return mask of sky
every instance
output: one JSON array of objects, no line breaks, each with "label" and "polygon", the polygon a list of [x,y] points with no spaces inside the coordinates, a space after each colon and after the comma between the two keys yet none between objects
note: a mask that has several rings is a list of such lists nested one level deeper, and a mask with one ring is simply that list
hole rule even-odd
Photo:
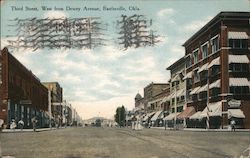
[{"label": "sky", "polygon": [[[47,0],[43,1],[39,0],[8,0],[6,1],[1,1],[1,50],[7,45],[8,35],[13,35],[13,31],[9,28],[10,20],[17,18],[43,18],[47,17],[52,18],[65,17],[69,18],[90,17],[100,17],[103,22],[107,24],[108,28],[106,32],[108,44],[102,47],[91,49],[39,49],[35,51],[31,50],[9,50],[14,56],[37,76],[42,82],[57,81],[63,89],[63,98],[73,106],[82,118],[87,119],[96,116],[100,116],[112,119],[115,113],[116,107],[124,105],[129,110],[134,109],[134,97],[139,92],[143,97],[143,88],[152,82],[157,83],[167,83],[170,77],[170,72],[165,69],[186,54],[182,44],[203,26],[221,11],[250,11],[250,0],[212,0],[208,1],[204,0],[171,0],[121,1],[112,0],[110,1],[88,1],[74,0],[70,1],[58,0]],[[114,24],[122,14],[129,16],[135,14],[144,15],[153,22],[152,28],[160,35],[161,42],[152,47],[130,48],[126,50],[121,49],[115,44],[117,31]],[[106,11],[102,10],[98,11],[43,11],[40,6],[57,7],[94,7],[103,8],[103,6],[112,7],[124,7],[127,11]],[[39,11],[18,11],[12,10],[11,6],[24,7],[37,7]],[[138,10],[128,10],[130,6],[140,9]]]}]

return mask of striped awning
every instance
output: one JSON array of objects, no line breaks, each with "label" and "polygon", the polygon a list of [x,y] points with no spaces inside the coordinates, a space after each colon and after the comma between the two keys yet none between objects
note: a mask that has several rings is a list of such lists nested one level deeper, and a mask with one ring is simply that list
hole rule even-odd
[{"label": "striped awning", "polygon": [[228,109],[228,116],[229,118],[233,117],[238,118],[245,118],[245,116],[242,110],[240,109]]},{"label": "striped awning", "polygon": [[220,88],[220,84],[221,80],[219,80],[221,79],[217,80],[209,85],[209,89],[216,88]]},{"label": "striped awning", "polygon": [[206,85],[203,86],[196,91],[196,93],[201,93],[199,92],[207,91],[208,87],[207,83]]},{"label": "striped awning", "polygon": [[150,112],[152,113],[148,113],[145,117],[144,115],[143,121],[147,121],[151,116],[155,114],[155,112]]},{"label": "striped awning", "polygon": [[165,96],[162,100],[160,104],[165,103],[165,102],[171,100],[167,97],[169,96]]},{"label": "striped awning", "polygon": [[176,97],[186,96],[185,95],[185,90],[183,89],[181,89],[176,92]]},{"label": "striped awning", "polygon": [[172,113],[167,116],[164,118],[162,119],[164,120],[168,120],[166,121],[172,120],[176,117],[175,116],[177,117],[180,113],[179,112],[177,113]]},{"label": "striped awning", "polygon": [[249,63],[249,59],[248,59],[247,55],[229,55],[228,63],[230,64],[231,63]]},{"label": "striped awning", "polygon": [[[208,104],[208,109],[206,106],[205,108],[201,113],[201,115],[199,116],[203,117],[207,117],[207,112],[209,116],[222,116],[222,103],[220,100],[219,102],[211,103]],[[209,108],[209,112],[208,110]]]},{"label": "striped awning", "polygon": [[250,84],[247,78],[230,78],[229,81],[229,86],[234,86],[238,87],[239,85],[239,87],[242,86],[248,86],[249,88]]},{"label": "striped awning", "polygon": [[186,80],[184,79],[192,78],[192,73],[194,72],[191,71],[189,72],[185,75],[183,79]]},{"label": "striped awning", "polygon": [[195,110],[193,106],[189,107],[187,107],[184,111],[179,114],[177,118],[179,119],[183,119],[188,118],[194,114],[195,112]]},{"label": "striped awning", "polygon": [[198,71],[198,73],[199,73],[208,69],[208,63],[207,63],[203,65],[202,65]]},{"label": "striped awning", "polygon": [[208,68],[210,68],[215,65],[220,65],[220,57],[218,57],[216,58],[209,63]]},{"label": "striped awning", "polygon": [[228,32],[228,39],[248,39],[249,38],[246,32]]},{"label": "striped awning", "polygon": [[196,94],[197,94],[197,92],[200,88],[200,86],[199,86],[195,88],[190,92],[191,95]]},{"label": "striped awning", "polygon": [[201,111],[199,111],[193,114],[193,115],[188,118],[190,119],[201,119],[202,118],[201,115]]},{"label": "striped awning", "polygon": [[158,118],[163,112],[164,111],[157,111],[154,115],[150,120],[152,121],[156,121]]}]

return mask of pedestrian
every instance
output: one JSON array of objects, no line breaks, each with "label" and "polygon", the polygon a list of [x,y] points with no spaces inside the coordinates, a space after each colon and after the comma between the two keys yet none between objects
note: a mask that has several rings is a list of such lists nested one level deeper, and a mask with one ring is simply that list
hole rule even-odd
[{"label": "pedestrian", "polygon": [[22,132],[24,125],[24,123],[22,119],[20,121],[19,119],[18,125]]},{"label": "pedestrian", "polygon": [[35,115],[31,120],[32,121],[33,129],[34,133],[36,130],[36,126],[37,120]]},{"label": "pedestrian", "polygon": [[15,120],[13,118],[12,121],[10,125],[10,129],[11,129],[15,130],[16,126],[17,126]]},{"label": "pedestrian", "polygon": [[[2,119],[0,119],[0,132],[1,132],[3,128],[4,120]],[[0,156],[1,156],[1,155],[0,154]]]},{"label": "pedestrian", "polygon": [[231,122],[230,121],[232,131],[235,131],[235,126],[236,124],[235,120],[232,119]]}]

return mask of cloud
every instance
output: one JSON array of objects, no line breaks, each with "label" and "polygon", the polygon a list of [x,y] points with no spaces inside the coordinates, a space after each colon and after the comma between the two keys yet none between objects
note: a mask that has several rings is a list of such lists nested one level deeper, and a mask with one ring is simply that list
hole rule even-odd
[{"label": "cloud", "polygon": [[174,9],[170,8],[166,8],[164,9],[163,9],[157,12],[157,16],[161,18],[162,17],[168,17],[173,15],[176,11]]},{"label": "cloud", "polygon": [[183,32],[194,32],[199,30],[200,29],[214,17],[210,16],[207,16],[205,19],[201,20],[196,20],[189,23],[185,25],[181,28],[179,29]]},{"label": "cloud", "polygon": [[61,11],[48,11],[46,12],[45,12],[43,16],[45,17],[43,18],[50,18],[48,19],[59,18],[66,18],[67,16],[67,14],[65,12]]}]

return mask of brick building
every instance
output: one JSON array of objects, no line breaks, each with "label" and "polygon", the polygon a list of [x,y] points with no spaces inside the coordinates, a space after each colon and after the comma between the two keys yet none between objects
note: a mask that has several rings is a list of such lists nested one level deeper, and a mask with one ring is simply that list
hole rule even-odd
[{"label": "brick building", "polygon": [[186,87],[187,91],[187,105],[195,108],[199,115],[195,115],[203,120],[203,125],[200,127],[207,127],[205,119],[209,120],[209,128],[226,128],[232,119],[236,120],[236,124],[238,128],[250,128],[250,94],[249,90],[250,84],[249,80],[250,80],[249,60],[250,56],[250,42],[249,38],[250,32],[250,12],[222,12],[217,15],[183,44],[185,48],[186,66],[186,75],[187,83]]},{"label": "brick building", "polygon": [[22,119],[24,122],[24,128],[31,128],[31,118],[35,116],[37,117],[38,121],[37,125],[40,127],[44,127],[48,126],[49,122],[49,118],[46,114],[48,110],[48,92],[47,88],[42,85],[37,77],[29,70],[17,60],[14,56],[9,53],[7,48],[1,49],[0,59],[0,64],[1,68],[0,75],[1,80],[0,83],[0,119],[4,120],[6,126],[8,127],[13,119],[17,122]]}]

